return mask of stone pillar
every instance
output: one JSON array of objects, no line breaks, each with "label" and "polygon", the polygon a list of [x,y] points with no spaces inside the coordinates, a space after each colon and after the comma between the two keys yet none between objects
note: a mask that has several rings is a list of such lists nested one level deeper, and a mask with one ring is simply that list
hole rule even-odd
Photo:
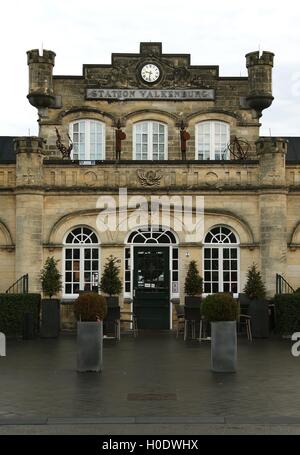
[{"label": "stone pillar", "polygon": [[39,277],[40,271],[43,265],[43,163],[44,154],[43,151],[43,139],[38,137],[20,137],[15,140],[16,162],[16,269],[16,280],[25,274],[29,273],[29,292],[40,292],[41,288]]},{"label": "stone pillar", "polygon": [[259,167],[260,189],[259,200],[261,255],[261,267],[262,275],[266,285],[267,293],[268,297],[273,296],[276,290],[276,273],[285,274],[286,270],[287,252],[287,192],[285,170],[285,160],[287,149],[287,141],[280,138],[261,137],[256,143],[259,160]]}]

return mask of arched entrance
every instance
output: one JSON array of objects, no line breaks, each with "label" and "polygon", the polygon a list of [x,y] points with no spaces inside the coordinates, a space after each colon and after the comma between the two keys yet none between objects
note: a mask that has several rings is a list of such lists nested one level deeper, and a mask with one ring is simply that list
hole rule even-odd
[{"label": "arched entrance", "polygon": [[127,239],[125,250],[125,294],[130,293],[133,303],[133,310],[137,317],[139,329],[167,329],[171,328],[171,306],[170,301],[171,295],[179,293],[178,284],[178,243],[175,234],[169,230],[159,227],[148,226],[144,228],[140,228],[130,233]]}]

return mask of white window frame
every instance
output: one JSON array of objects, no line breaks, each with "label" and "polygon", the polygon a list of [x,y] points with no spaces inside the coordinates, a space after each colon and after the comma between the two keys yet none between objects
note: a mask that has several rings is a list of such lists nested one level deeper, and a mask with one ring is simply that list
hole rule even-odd
[{"label": "white window frame", "polygon": [[[210,132],[209,131],[210,136],[209,151],[209,160],[216,160],[215,155],[215,125],[218,124],[226,125],[227,131],[227,138],[226,142],[228,146],[230,139],[230,127],[229,123],[223,121],[213,120],[208,120],[206,121],[202,121],[196,124],[195,127],[195,159],[199,161],[203,161],[202,160],[198,158],[199,152],[198,148],[199,142],[199,126],[206,124],[209,124]],[[226,156],[224,156],[223,160],[228,160],[230,157],[229,152],[230,151],[226,150]]]},{"label": "white window frame", "polygon": [[[210,228],[205,235],[204,238],[205,240],[206,235],[213,229],[217,227],[224,227],[228,229],[236,236],[237,242],[235,243],[203,243],[202,254],[202,259],[203,281],[203,288],[205,281],[205,248],[218,248],[219,252],[218,257],[219,268],[218,269],[219,278],[218,283],[219,285],[218,292],[226,292],[223,289],[224,282],[223,281],[223,266],[224,256],[223,252],[224,248],[233,249],[234,247],[237,251],[237,292],[232,295],[237,299],[240,291],[240,246],[239,239],[236,233],[233,229],[228,226],[222,225],[217,225]],[[205,293],[204,291],[203,295],[204,297],[214,293]]]},{"label": "white window frame", "polygon": [[147,120],[143,121],[140,121],[134,124],[133,127],[133,159],[138,161],[142,161],[140,159],[136,157],[136,131],[137,125],[144,124],[142,123],[147,124],[147,129],[148,129],[147,133],[148,137],[147,150],[147,160],[151,161],[158,161],[153,159],[153,124],[157,123],[156,124],[164,126],[164,160],[168,160],[168,127],[165,123],[153,120]]},{"label": "white window frame", "polygon": [[[73,135],[74,133],[73,128],[75,124],[83,122],[85,125],[85,135],[84,139],[85,149],[85,155],[84,160],[78,159],[80,161],[84,161],[88,164],[98,160],[105,160],[106,142],[105,123],[101,121],[93,119],[77,119],[69,124],[69,134],[73,142]],[[101,144],[102,148],[102,157],[100,158],[96,157],[95,159],[91,159],[90,145],[91,135],[91,122],[94,122],[101,126],[102,130],[102,140]],[[71,155],[72,160],[74,155],[74,150],[72,150]]]},{"label": "white window frame", "polygon": [[[80,278],[79,287],[81,291],[84,283],[84,271],[85,273],[84,264],[85,259],[84,252],[85,249],[91,249],[98,248],[98,281],[100,281],[101,263],[101,250],[100,246],[99,237],[93,229],[88,226],[84,225],[79,225],[81,226],[76,226],[69,230],[65,236],[63,244],[62,265],[62,296],[65,300],[77,298],[79,294],[77,293],[66,293],[65,290],[66,283],[65,280],[65,273],[70,271],[66,269],[66,249],[80,249],[79,258],[79,268]],[[66,240],[69,234],[77,228],[86,228],[90,230],[97,236],[98,242],[97,244],[93,243],[66,243]],[[73,285],[73,281],[71,285]]]}]

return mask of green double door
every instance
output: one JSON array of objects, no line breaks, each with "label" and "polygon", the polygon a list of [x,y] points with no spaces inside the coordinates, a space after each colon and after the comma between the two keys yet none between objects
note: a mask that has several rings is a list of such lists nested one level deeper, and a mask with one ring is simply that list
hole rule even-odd
[{"label": "green double door", "polygon": [[169,251],[169,247],[134,247],[134,269],[133,274],[134,278],[133,287],[134,291],[133,306],[133,310],[137,318],[139,329],[170,329],[170,276]]}]

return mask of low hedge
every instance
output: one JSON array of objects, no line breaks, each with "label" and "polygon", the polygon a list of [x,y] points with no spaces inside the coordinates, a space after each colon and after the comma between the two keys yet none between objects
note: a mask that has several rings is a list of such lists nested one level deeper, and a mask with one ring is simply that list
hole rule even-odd
[{"label": "low hedge", "polygon": [[33,313],[34,316],[35,332],[38,332],[41,297],[40,294],[0,294],[0,331],[9,336],[17,336],[22,335],[23,328],[24,313]]},{"label": "low hedge", "polygon": [[283,335],[290,335],[294,333],[300,331],[300,294],[299,292],[291,294],[279,294],[274,297],[273,302],[275,305],[275,329],[276,333]]}]

